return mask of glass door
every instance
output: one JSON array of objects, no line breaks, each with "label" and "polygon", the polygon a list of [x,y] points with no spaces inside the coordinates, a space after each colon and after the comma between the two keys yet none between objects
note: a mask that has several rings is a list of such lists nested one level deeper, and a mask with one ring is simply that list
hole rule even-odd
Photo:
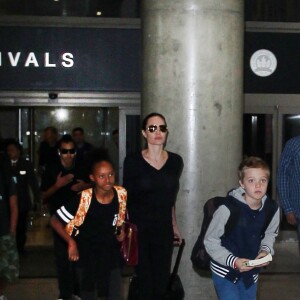
[{"label": "glass door", "polygon": [[131,154],[137,152],[141,150],[141,126],[140,113],[140,109],[134,108],[120,108],[119,139],[119,143],[120,147],[119,158],[120,163],[119,166],[119,171],[120,185],[123,181],[123,163],[126,155]]},{"label": "glass door", "polygon": [[108,148],[110,156],[115,165],[119,165],[119,152],[117,144],[115,143],[114,132],[119,128],[119,112],[118,108],[106,108],[76,107],[68,107],[52,108],[46,107],[48,108],[35,108],[33,114],[33,125],[32,132],[34,132],[34,151],[33,155],[36,168],[37,167],[38,161],[38,151],[40,143],[43,141],[44,137],[43,135],[44,129],[50,126],[56,128],[58,132],[58,138],[65,134],[72,134],[72,130],[77,127],[81,127],[84,131],[85,141],[91,144],[96,148],[101,147]]},{"label": "glass door", "polygon": [[13,138],[19,140],[23,147],[23,154],[27,159],[32,161],[37,171],[38,169],[38,150],[40,145],[44,138],[44,129],[50,126],[55,127],[58,132],[58,138],[64,134],[71,134],[73,128],[80,127],[84,129],[85,140],[90,143],[95,147],[104,147],[108,149],[111,158],[115,165],[118,183],[122,181],[122,167],[125,156],[130,153],[137,152],[140,148],[141,137],[140,132],[140,110],[136,108],[102,107],[32,107],[28,108],[24,107],[0,107],[0,114],[1,121],[0,128],[0,150],[3,155],[4,151],[4,139]]},{"label": "glass door", "polygon": [[276,106],[270,107],[257,107],[246,107],[243,119],[243,156],[258,156],[265,160],[269,164],[271,171],[271,181],[268,188],[269,195],[274,199],[276,199],[276,172],[278,161],[278,110]]},{"label": "glass door", "polygon": [[[270,196],[278,201],[278,197],[276,187],[276,183],[277,169],[281,153],[285,145],[286,141],[295,136],[300,135],[300,106],[287,106],[273,105],[267,106],[258,105],[254,106],[246,106],[244,115],[243,140],[243,155],[256,155],[261,157],[267,161],[271,168],[272,176],[268,192]],[[285,231],[286,233],[295,231],[295,228],[287,223],[285,216],[282,213],[281,230]]]}]

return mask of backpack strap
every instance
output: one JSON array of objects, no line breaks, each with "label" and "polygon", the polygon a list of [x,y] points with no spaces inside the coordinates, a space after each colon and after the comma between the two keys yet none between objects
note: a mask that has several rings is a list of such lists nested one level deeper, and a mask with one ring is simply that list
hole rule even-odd
[{"label": "backpack strap", "polygon": [[118,227],[122,226],[125,220],[126,210],[127,194],[127,190],[124,188],[120,186],[114,186],[114,187],[117,192],[118,196],[119,208],[118,217],[116,225]]},{"label": "backpack strap", "polygon": [[66,226],[66,230],[69,235],[75,236],[79,234],[79,228],[78,228],[83,222],[90,205],[92,197],[92,188],[91,188],[84,190],[81,192],[81,196],[79,206],[75,216]]},{"label": "backpack strap", "polygon": [[230,213],[230,215],[225,226],[224,234],[229,233],[234,227],[235,226],[239,216],[240,210],[240,209],[234,198],[229,197],[228,196],[224,202],[224,205],[229,209]]},{"label": "backpack strap", "polygon": [[276,212],[278,208],[278,206],[276,202],[268,197],[265,202],[266,214],[264,227],[262,228],[261,237],[262,238],[264,237],[265,233]]}]

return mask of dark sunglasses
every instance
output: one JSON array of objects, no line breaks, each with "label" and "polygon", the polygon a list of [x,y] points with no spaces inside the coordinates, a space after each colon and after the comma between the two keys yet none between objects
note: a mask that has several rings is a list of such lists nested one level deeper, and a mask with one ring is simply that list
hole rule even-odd
[{"label": "dark sunglasses", "polygon": [[71,154],[75,154],[76,153],[76,149],[74,148],[70,149],[66,149],[62,148],[61,150],[60,148],[60,153],[62,154],[66,154],[70,153]]},{"label": "dark sunglasses", "polygon": [[158,127],[160,131],[164,133],[168,131],[167,125],[158,125],[160,126],[153,124],[155,125],[149,125],[146,129],[150,132],[152,133],[157,131],[158,129]]}]

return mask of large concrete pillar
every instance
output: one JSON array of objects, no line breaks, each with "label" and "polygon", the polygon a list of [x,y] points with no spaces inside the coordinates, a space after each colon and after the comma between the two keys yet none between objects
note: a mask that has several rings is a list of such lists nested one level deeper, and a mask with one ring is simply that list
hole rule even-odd
[{"label": "large concrete pillar", "polygon": [[187,300],[196,300],[215,299],[215,294],[210,279],[204,279],[194,272],[190,260],[190,251],[199,232],[202,219],[202,208],[205,201],[214,195],[224,195],[231,188],[237,184],[237,174],[236,169],[242,156],[243,53],[243,0],[144,0],[142,10],[143,60],[142,115],[155,111],[160,112],[166,116],[170,132],[166,149],[182,154],[185,163],[177,205],[178,222],[187,243],[180,269],[180,274],[185,287]]}]

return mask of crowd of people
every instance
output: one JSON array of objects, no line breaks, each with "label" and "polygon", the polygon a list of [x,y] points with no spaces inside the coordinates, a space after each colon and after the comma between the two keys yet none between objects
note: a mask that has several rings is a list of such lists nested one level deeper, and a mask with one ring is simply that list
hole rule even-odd
[{"label": "crowd of people", "polygon": [[[18,259],[20,255],[25,254],[26,235],[28,222],[28,215],[31,210],[35,210],[40,205],[47,205],[50,215],[54,215],[58,208],[72,200],[79,193],[92,185],[87,172],[87,168],[83,166],[84,157],[93,147],[84,140],[84,130],[79,127],[74,128],[71,135],[64,135],[59,139],[58,129],[51,126],[44,129],[43,134],[43,140],[40,144],[38,151],[38,173],[41,177],[40,184],[33,164],[22,156],[22,145],[15,139],[8,139],[3,142],[4,146],[1,155],[0,168],[1,172],[0,219],[0,234],[2,239],[0,243],[0,299],[4,298],[3,294],[7,282],[18,277],[19,265]],[[62,238],[53,230],[54,249],[60,298],[65,299],[71,299],[72,294],[79,294],[78,282],[74,268],[68,259],[68,247]]]},{"label": "crowd of people", "polygon": [[[7,140],[5,146],[5,157],[1,160],[0,175],[0,300],[5,299],[3,295],[6,283],[18,277],[18,255],[25,251],[28,212],[41,200],[48,206],[53,234],[54,249],[58,281],[59,299],[71,299],[94,300],[103,295],[110,300],[121,300],[121,270],[124,263],[120,254],[120,246],[125,236],[123,222],[126,214],[138,229],[138,246],[139,260],[135,269],[137,277],[137,300],[161,300],[165,295],[169,282],[173,245],[182,243],[182,237],[176,219],[176,199],[179,188],[179,183],[184,164],[181,156],[165,149],[169,131],[165,116],[159,113],[151,113],[144,118],[141,128],[141,133],[145,141],[145,148],[138,153],[126,156],[124,163],[123,187],[116,186],[115,169],[107,150],[94,147],[85,141],[83,128],[75,127],[69,135],[64,135],[59,139],[56,127],[47,127],[44,131],[44,139],[39,148],[39,174],[41,174],[41,184],[39,185],[32,163],[22,157],[22,147],[17,140]],[[274,252],[273,246],[279,229],[279,206],[266,194],[270,176],[270,169],[265,161],[257,157],[247,157],[240,164],[238,170],[238,179],[239,187],[228,192],[227,199],[235,204],[239,211],[233,227],[229,232],[225,227],[232,212],[231,206],[221,205],[216,211],[206,233],[204,241],[206,249],[211,258],[212,279],[219,299],[224,300],[256,299],[257,284],[260,268],[266,266],[268,261],[253,267],[246,264],[250,260],[256,260]],[[300,233],[299,219],[300,203],[298,195],[300,188],[298,172],[300,172],[299,153],[300,137],[288,142],[283,152],[278,173],[278,187],[280,202],[290,224],[297,225]]]}]

